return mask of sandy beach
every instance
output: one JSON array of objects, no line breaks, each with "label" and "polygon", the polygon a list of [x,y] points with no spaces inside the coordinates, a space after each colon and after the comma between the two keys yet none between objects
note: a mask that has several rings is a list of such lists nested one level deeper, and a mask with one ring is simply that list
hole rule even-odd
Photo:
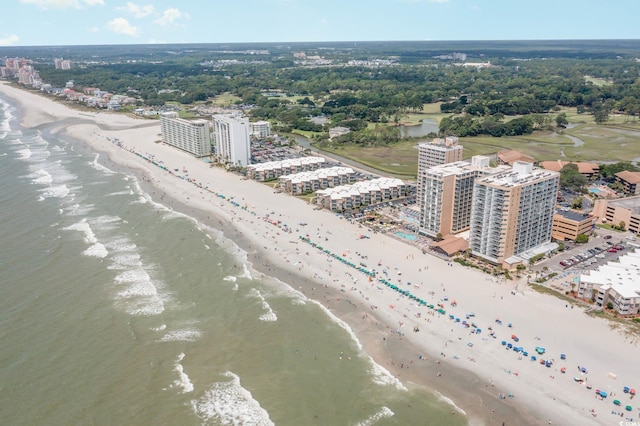
[{"label": "sandy beach", "polygon": [[[587,316],[581,308],[529,289],[524,281],[499,282],[478,271],[439,259],[385,234],[375,234],[328,211],[315,211],[314,206],[282,193],[276,193],[269,187],[215,167],[160,142],[160,122],[105,112],[81,112],[33,93],[0,83],[0,93],[22,105],[22,125],[33,128],[54,123],[53,132],[65,134],[86,144],[114,169],[137,175],[142,186],[155,200],[217,228],[245,252],[252,267],[250,274],[266,274],[290,285],[327,308],[351,328],[363,347],[363,356],[370,356],[407,386],[424,385],[451,399],[468,417],[472,424],[502,425],[529,424],[618,424],[622,421],[640,421],[639,406],[630,394],[623,393],[623,387],[640,388],[637,338],[603,320]],[[444,315],[418,302],[418,298],[435,305],[442,304]],[[505,347],[502,341],[524,348],[528,356]],[[540,364],[541,359],[554,361],[549,368]],[[598,389],[608,393],[605,399],[595,394]],[[535,347],[545,347],[545,354],[536,354]],[[391,287],[388,283],[410,294],[414,299]],[[461,321],[473,322],[477,327],[466,327]],[[360,269],[377,272],[372,278]],[[622,408],[611,402],[619,398]],[[633,411],[625,411],[624,406],[632,405]],[[452,416],[459,412],[452,406]]]}]

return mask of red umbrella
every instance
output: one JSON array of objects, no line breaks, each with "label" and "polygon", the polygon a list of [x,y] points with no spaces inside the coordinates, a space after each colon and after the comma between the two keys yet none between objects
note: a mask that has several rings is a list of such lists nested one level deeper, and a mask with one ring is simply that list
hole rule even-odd
[{"label": "red umbrella", "polygon": [[629,392],[631,395],[635,395],[636,391],[636,390],[632,388],[632,389],[629,390]]}]

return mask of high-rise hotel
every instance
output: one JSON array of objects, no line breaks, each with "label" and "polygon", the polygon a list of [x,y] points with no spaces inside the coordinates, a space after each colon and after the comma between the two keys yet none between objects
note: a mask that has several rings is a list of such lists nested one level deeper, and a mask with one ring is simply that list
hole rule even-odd
[{"label": "high-rise hotel", "polygon": [[532,163],[515,162],[511,170],[478,178],[474,184],[471,216],[469,245],[473,255],[483,258],[492,263],[500,265],[509,258],[549,242],[551,238],[554,211],[559,183],[559,173],[557,172],[534,168]]},{"label": "high-rise hotel", "polygon": [[213,116],[213,130],[216,152],[219,161],[235,166],[245,167],[250,163],[250,127],[248,118],[244,116],[233,114],[219,114]]},{"label": "high-rise hotel", "polygon": [[211,134],[209,120],[189,120],[178,118],[178,112],[167,112],[160,115],[162,139],[163,142],[183,150],[192,154],[197,157],[202,157],[211,155]]},{"label": "high-rise hotel", "polygon": [[511,168],[507,166],[490,167],[490,158],[483,156],[473,156],[471,162],[458,161],[428,168],[421,173],[419,185],[423,188],[422,204],[419,205],[420,213],[419,232],[433,237],[459,233],[469,229],[471,213],[474,181],[479,177],[494,173],[503,172]]},{"label": "high-rise hotel", "polygon": [[458,145],[458,137],[447,137],[444,139],[435,139],[431,142],[421,143],[418,146],[419,151],[418,156],[417,191],[417,201],[419,206],[424,205],[423,194],[424,192],[422,186],[423,181],[422,176],[426,170],[432,167],[462,160],[463,145]]}]

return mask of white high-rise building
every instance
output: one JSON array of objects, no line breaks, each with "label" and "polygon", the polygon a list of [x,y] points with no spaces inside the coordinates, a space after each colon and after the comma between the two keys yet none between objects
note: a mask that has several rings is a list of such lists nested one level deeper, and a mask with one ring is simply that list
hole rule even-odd
[{"label": "white high-rise building", "polygon": [[250,162],[250,128],[248,118],[240,115],[224,114],[213,115],[213,131],[217,157],[219,161],[242,167],[247,166]]},{"label": "white high-rise building", "polygon": [[188,152],[198,157],[208,156],[212,154],[211,145],[211,134],[209,120],[189,120],[178,118],[178,113],[174,112],[167,112],[160,115],[162,139],[163,142]]},{"label": "white high-rise building", "polygon": [[250,129],[251,135],[258,139],[264,139],[271,135],[271,129],[270,122],[266,121],[259,121],[255,122],[250,122]]},{"label": "white high-rise building", "polygon": [[437,166],[426,169],[419,177],[421,180],[419,184],[424,191],[422,202],[419,206],[419,232],[433,237],[439,235],[444,236],[469,230],[472,204],[473,185],[476,178],[494,173],[503,172],[511,168],[507,166],[490,167],[490,158],[483,156],[473,156],[471,162],[458,161]]},{"label": "white high-rise building", "polygon": [[500,265],[511,257],[550,242],[555,206],[559,183],[559,173],[542,169],[534,169],[532,163],[515,162],[513,168],[506,172],[490,175],[476,179],[474,185],[471,217],[469,246],[474,255]]}]

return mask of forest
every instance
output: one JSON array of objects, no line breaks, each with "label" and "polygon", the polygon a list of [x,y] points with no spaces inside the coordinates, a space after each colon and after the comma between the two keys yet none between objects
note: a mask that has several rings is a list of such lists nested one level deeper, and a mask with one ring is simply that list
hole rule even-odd
[{"label": "forest", "polygon": [[[440,135],[472,136],[485,135],[496,137],[526,135],[538,130],[566,124],[561,112],[564,107],[576,108],[579,114],[592,114],[596,123],[605,123],[613,112],[635,118],[640,111],[640,42],[609,40],[605,41],[487,42],[434,42],[324,43],[233,45],[114,46],[41,48],[22,48],[19,55],[32,58],[44,82],[61,87],[71,79],[77,88],[92,87],[137,98],[139,105],[159,106],[171,101],[186,105],[209,102],[224,93],[235,95],[238,105],[250,106],[250,114],[257,119],[268,119],[281,131],[298,130],[315,134],[317,140],[327,139],[327,127],[339,125],[351,128],[353,133],[339,138],[334,142],[372,145],[392,143],[400,139],[399,132],[389,129],[372,130],[372,126],[398,123],[405,114],[422,111],[423,105],[439,102],[443,117],[440,123]],[[54,70],[53,58],[63,56],[75,61],[71,70]],[[461,60],[446,59],[446,55],[465,51],[466,62],[487,63],[487,67],[464,66]],[[310,118],[321,115],[329,119],[328,125],[315,124]],[[286,95],[282,97],[265,96],[264,92],[277,90]],[[388,60],[388,65],[369,65],[371,60]],[[322,58],[322,64],[299,60],[303,58]],[[5,56],[19,53],[5,48],[0,51]]]}]

